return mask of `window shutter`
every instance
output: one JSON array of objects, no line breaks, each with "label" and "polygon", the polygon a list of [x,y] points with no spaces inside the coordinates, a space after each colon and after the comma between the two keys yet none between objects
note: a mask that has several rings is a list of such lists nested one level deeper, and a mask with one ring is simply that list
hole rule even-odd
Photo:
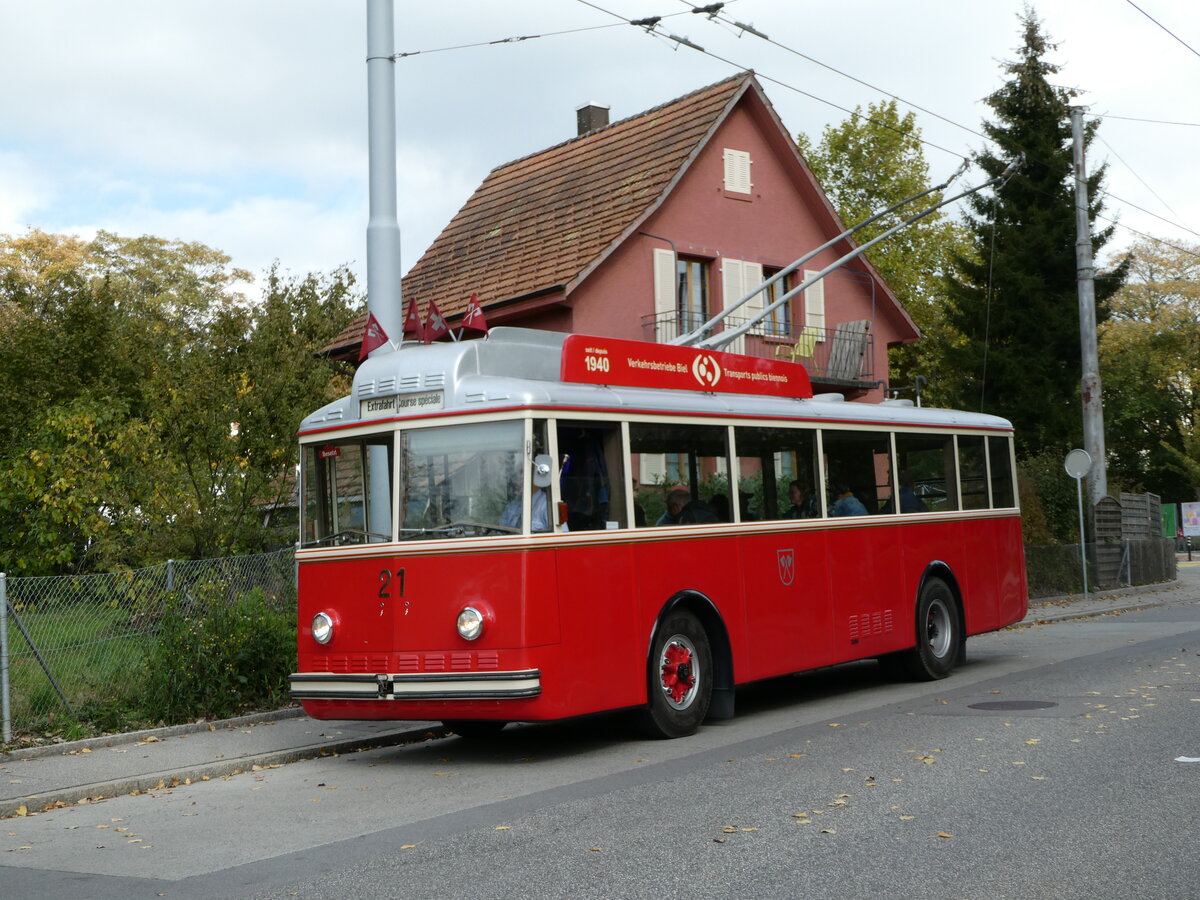
[{"label": "window shutter", "polygon": [[725,148],[723,152],[724,166],[724,184],[725,190],[736,193],[750,194],[752,190],[752,184],[750,175],[751,161],[749,152]]},{"label": "window shutter", "polygon": [[[740,260],[728,258],[722,258],[721,264],[723,293],[722,302],[722,309],[728,309],[740,299],[746,293],[745,282],[745,264]],[[738,337],[724,348],[729,352],[738,353],[745,353],[745,342],[744,335]],[[724,320],[724,328],[736,327],[744,315],[741,309],[732,314],[733,323],[729,318]]]},{"label": "window shutter", "polygon": [[[759,285],[764,281],[762,263],[743,261],[743,295]],[[744,306],[740,312],[743,318],[749,319],[760,314],[766,306],[764,292],[758,291]],[[758,334],[764,333],[764,323],[760,322],[752,329],[751,333]]]},{"label": "window shutter", "polygon": [[677,269],[674,251],[656,248],[653,252],[653,283],[655,307],[655,341],[666,341],[677,335],[678,329],[676,273]]},{"label": "window shutter", "polygon": [[[824,282],[822,279],[804,290],[805,308],[805,326],[816,330],[816,341],[824,341],[826,324],[825,309]],[[818,273],[814,270],[804,270],[805,281]]]}]

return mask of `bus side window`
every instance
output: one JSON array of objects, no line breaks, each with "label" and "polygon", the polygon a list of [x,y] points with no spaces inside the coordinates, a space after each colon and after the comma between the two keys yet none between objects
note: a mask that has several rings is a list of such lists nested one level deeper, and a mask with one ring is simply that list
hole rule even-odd
[{"label": "bus side window", "polygon": [[1011,458],[1011,440],[1006,437],[989,436],[987,439],[989,456],[992,508],[1005,508],[1017,506],[1014,497]]},{"label": "bus side window", "polygon": [[729,521],[732,515],[729,505],[728,429],[722,426],[634,422],[629,426],[632,463],[636,470],[637,487],[635,502],[644,510],[646,525],[676,524],[669,514],[667,499],[672,490],[685,489],[690,498],[691,508],[688,519],[708,521]]},{"label": "bus side window", "polygon": [[770,427],[739,427],[734,428],[738,455],[737,466],[741,521],[770,520],[819,517],[821,513],[817,483],[817,463],[815,431],[811,429]]},{"label": "bus side window", "polygon": [[960,435],[957,439],[961,497],[963,510],[984,509],[989,508],[989,495],[984,444],[984,436],[964,436]]},{"label": "bus side window", "polygon": [[890,457],[890,438],[887,433],[860,431],[824,429],[822,435],[828,481],[827,494],[830,516],[873,514],[887,511],[893,496]]},{"label": "bus side window", "polygon": [[897,456],[900,511],[906,513],[957,510],[956,473],[953,438],[947,435],[936,435],[913,433],[897,433],[895,437]]},{"label": "bus side window", "polygon": [[561,499],[567,506],[569,532],[632,527],[632,517],[626,508],[625,471],[620,427],[618,423],[587,423],[560,421],[558,425],[559,481]]}]

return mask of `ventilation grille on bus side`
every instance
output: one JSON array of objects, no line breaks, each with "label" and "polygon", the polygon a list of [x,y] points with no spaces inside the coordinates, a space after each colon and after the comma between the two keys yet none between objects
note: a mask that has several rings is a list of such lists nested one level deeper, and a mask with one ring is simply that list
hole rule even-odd
[{"label": "ventilation grille on bus side", "polygon": [[877,636],[891,632],[893,628],[893,617],[892,610],[887,610],[850,616],[848,622],[849,637],[852,643],[862,638]]}]

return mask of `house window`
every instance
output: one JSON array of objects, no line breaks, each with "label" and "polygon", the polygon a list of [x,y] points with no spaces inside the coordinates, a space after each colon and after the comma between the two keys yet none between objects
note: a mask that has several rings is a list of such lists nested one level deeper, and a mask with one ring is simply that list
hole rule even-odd
[{"label": "house window", "polygon": [[709,314],[708,261],[680,257],[677,262],[677,308],[681,330],[689,330],[697,328],[707,320]]},{"label": "house window", "polygon": [[[792,299],[788,300],[769,312],[763,323],[765,333],[772,336],[785,337],[790,337],[792,333]],[[763,301],[765,306],[769,307],[792,288],[792,276],[789,274],[767,287]],[[763,274],[767,280],[779,271],[778,269],[766,269]]]},{"label": "house window", "polygon": [[724,153],[724,187],[726,191],[733,193],[748,194],[752,193],[752,184],[750,175],[751,161],[749,152],[725,148]]}]

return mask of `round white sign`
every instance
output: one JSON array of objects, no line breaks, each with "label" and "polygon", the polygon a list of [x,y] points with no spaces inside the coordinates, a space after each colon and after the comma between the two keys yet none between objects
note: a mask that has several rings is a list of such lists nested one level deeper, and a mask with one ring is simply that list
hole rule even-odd
[{"label": "round white sign", "polygon": [[1087,475],[1092,465],[1092,458],[1084,449],[1074,449],[1065,457],[1064,467],[1068,475],[1074,478],[1079,479]]}]

